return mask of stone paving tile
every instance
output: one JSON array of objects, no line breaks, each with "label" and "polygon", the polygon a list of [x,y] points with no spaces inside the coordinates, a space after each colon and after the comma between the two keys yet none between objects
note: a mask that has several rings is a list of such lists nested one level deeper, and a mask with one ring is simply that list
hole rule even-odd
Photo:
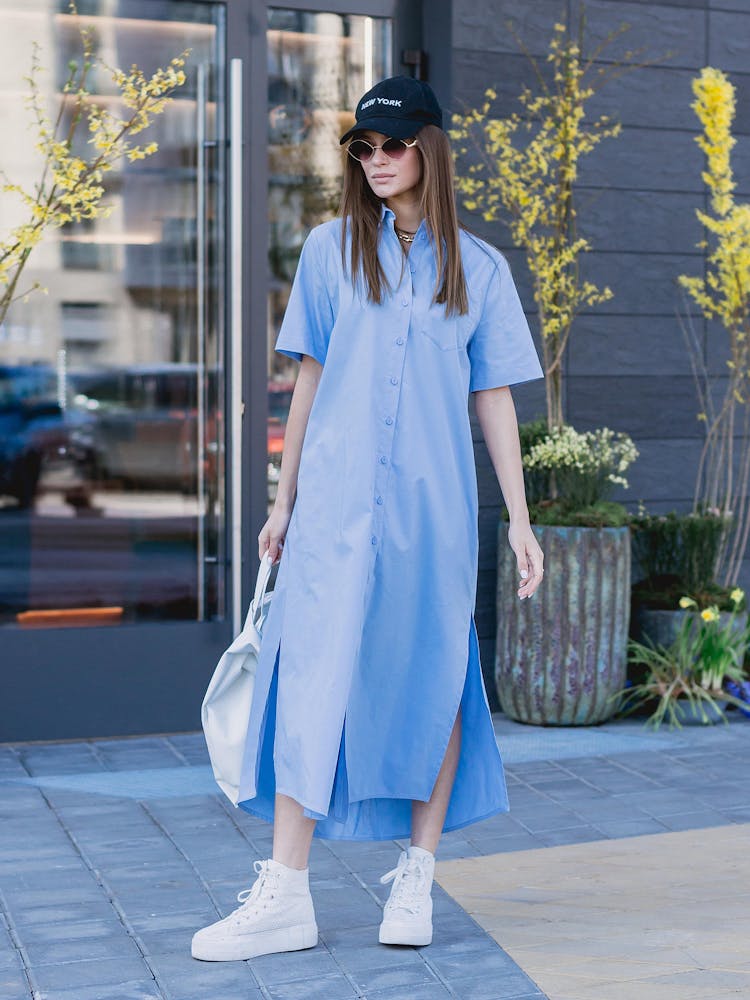
[{"label": "stone paving tile", "polygon": [[163,995],[156,985],[153,979],[148,980],[144,979],[110,986],[104,985],[99,985],[91,987],[75,987],[71,989],[56,989],[52,991],[43,990],[38,996],[38,1000],[162,1000]]},{"label": "stone paving tile", "polygon": [[198,992],[202,990],[209,995],[223,997],[225,989],[257,988],[258,983],[248,962],[202,962],[192,959],[188,946],[180,953],[166,953],[150,956],[149,960],[157,977],[157,981],[162,980],[169,986],[170,992]]},{"label": "stone paving tile", "polygon": [[43,991],[92,986],[112,986],[143,978],[144,966],[141,958],[127,956],[123,954],[115,959],[110,958],[87,961],[67,962],[62,964],[34,966],[29,972],[36,989]]},{"label": "stone paving tile", "polygon": [[[449,997],[455,997],[455,993],[451,992],[439,983],[409,986],[408,1000],[445,1000]],[[368,991],[366,1000],[405,1000],[404,992],[401,986],[378,990]]]},{"label": "stone paving tile", "polygon": [[[709,830],[697,829],[636,839],[603,840],[594,845],[577,844],[555,849],[528,852],[512,861],[497,854],[480,868],[474,858],[439,865],[435,876],[462,900],[523,968],[527,970],[558,1000],[703,1000],[721,987],[740,996],[750,990],[750,966],[745,949],[750,918],[746,885],[748,862],[744,852],[748,831],[726,824]],[[710,857],[712,863],[685,868],[685,859],[702,856]]]},{"label": "stone paving tile", "polygon": [[643,819],[630,819],[596,820],[593,825],[594,829],[601,832],[602,836],[608,838],[617,838],[652,833],[664,832],[668,827],[663,823],[645,816]]},{"label": "stone paving tile", "polygon": [[317,978],[321,976],[337,976],[341,974],[341,969],[329,951],[320,944],[314,948],[301,951],[262,956],[253,959],[248,963],[258,983],[267,986],[274,986]]},{"label": "stone paving tile", "polygon": [[719,826],[727,821],[719,811],[705,810],[696,811],[665,815],[660,818],[660,822],[669,829],[675,831]]},{"label": "stone paving tile", "polygon": [[496,976],[491,975],[468,979],[455,979],[450,981],[450,985],[456,996],[464,1000],[518,1000],[519,997],[540,999],[546,996],[525,974],[518,970]]},{"label": "stone paving tile", "polygon": [[[181,794],[152,798],[157,786],[152,774],[146,803],[131,791],[140,771],[208,765],[202,734],[0,748],[0,882],[9,918],[38,989],[36,1000],[236,1000],[360,997],[370,1000],[420,1000],[448,996],[462,1000],[528,1000],[545,996],[518,966],[437,883],[434,890],[435,936],[429,949],[385,947],[376,942],[380,909],[391,888],[380,884],[379,877],[395,866],[408,841],[365,843],[312,841],[311,878],[321,932],[317,948],[240,963],[199,963],[188,955],[191,933],[236,906],[236,893],[253,882],[252,860],[272,854],[272,832],[269,824],[230,805],[218,794]],[[727,730],[663,736],[655,750],[621,750],[609,757],[591,755],[505,764],[512,810],[441,838],[438,861],[526,850],[554,844],[628,839],[661,830],[747,822],[750,810],[730,777],[746,766],[747,726],[732,724]],[[5,1000],[31,997],[14,948],[0,939],[0,996]],[[107,794],[108,785],[96,777],[96,791],[88,790],[82,775],[126,771],[130,799]],[[515,917],[504,933],[520,935],[525,946],[549,942],[549,928]],[[725,919],[739,919],[743,914],[722,911]],[[596,924],[576,931],[594,936]],[[23,776],[39,786],[12,783]],[[571,754],[571,734],[565,738],[565,753]]]},{"label": "stone paving tile", "polygon": [[140,953],[133,939],[128,937],[124,927],[120,934],[113,934],[107,937],[68,939],[30,943],[24,940],[24,946],[30,965],[34,968],[49,965],[59,965],[71,962],[84,962],[101,959],[140,958]]},{"label": "stone paving tile", "polygon": [[[304,1000],[346,1000],[360,996],[359,991],[342,975],[329,976],[306,982],[304,988]],[[267,995],[273,1000],[300,1000],[300,987],[298,983],[287,983],[268,988]]]},{"label": "stone paving tile", "polygon": [[400,989],[402,998],[411,997],[414,988],[420,986],[429,986],[445,990],[427,966],[423,963],[404,965],[390,965],[375,969],[369,969],[358,972],[352,972],[352,978],[357,988],[368,997],[389,989]]}]

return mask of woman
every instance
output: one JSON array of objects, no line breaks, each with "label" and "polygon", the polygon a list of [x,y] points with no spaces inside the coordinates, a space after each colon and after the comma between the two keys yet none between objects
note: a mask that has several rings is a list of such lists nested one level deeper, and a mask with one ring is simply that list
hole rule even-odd
[{"label": "woman", "polygon": [[543,557],[528,521],[515,410],[508,385],[540,377],[542,372],[506,260],[497,250],[458,227],[450,150],[436,97],[426,83],[399,76],[377,84],[359,101],[355,124],[340,140],[350,143],[339,219],[315,227],[305,242],[275,349],[301,362],[286,429],[282,467],[274,509],[258,536],[259,554],[280,562],[259,656],[245,754],[239,806],[274,823],[273,858],[254,862],[258,877],[233,914],[194,935],[192,954],[204,960],[238,959],[314,946],[319,939],[307,874],[311,837],[369,840],[411,838],[411,845],[381,882],[394,881],[378,936],[382,943],[424,945],[432,941],[431,885],[440,833],[509,809],[503,769],[482,680],[474,619],[478,553],[476,476],[467,400],[470,391],[510,516],[509,542],[518,559],[520,599],[531,597],[541,582]]}]

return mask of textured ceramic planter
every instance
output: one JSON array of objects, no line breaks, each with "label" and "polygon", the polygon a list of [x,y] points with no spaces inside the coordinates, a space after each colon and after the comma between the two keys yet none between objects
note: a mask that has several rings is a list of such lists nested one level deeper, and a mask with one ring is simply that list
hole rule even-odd
[{"label": "textured ceramic planter", "polygon": [[505,714],[514,720],[540,725],[580,725],[600,723],[610,717],[617,706],[608,698],[625,685],[630,599],[630,540],[628,528],[590,528],[535,526],[533,530],[545,554],[545,579],[534,597],[520,602],[517,595],[519,577],[515,557],[507,542],[507,524],[501,521],[498,540],[496,682],[499,701]]}]

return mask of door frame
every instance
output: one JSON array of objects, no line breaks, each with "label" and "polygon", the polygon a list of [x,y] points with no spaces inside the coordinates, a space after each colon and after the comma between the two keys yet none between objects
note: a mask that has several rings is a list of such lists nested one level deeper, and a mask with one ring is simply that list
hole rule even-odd
[{"label": "door frame", "polygon": [[[409,72],[400,65],[401,49],[419,47],[422,0],[254,0],[204,0],[226,7],[225,134],[230,145],[231,110],[230,87],[232,60],[240,60],[242,75],[241,145],[241,206],[230,202],[232,178],[227,176],[225,216],[226,249],[225,412],[225,618],[201,622],[170,621],[114,626],[30,630],[11,627],[0,631],[2,681],[0,742],[71,739],[199,730],[200,704],[214,666],[233,636],[252,596],[258,565],[257,536],[267,517],[267,285],[268,281],[267,146],[267,12],[270,7],[391,18],[393,25],[393,72]],[[232,225],[241,232],[241,261],[232,265]],[[231,336],[233,307],[239,336]],[[240,462],[232,464],[233,444]],[[226,150],[229,175],[232,148]],[[233,381],[232,372],[239,368],[240,378]]]}]

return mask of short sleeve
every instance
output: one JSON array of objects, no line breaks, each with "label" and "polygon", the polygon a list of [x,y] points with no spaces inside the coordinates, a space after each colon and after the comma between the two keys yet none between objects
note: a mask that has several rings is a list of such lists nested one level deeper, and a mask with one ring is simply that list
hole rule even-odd
[{"label": "short sleeve", "polygon": [[471,368],[469,392],[515,384],[543,377],[543,373],[526,318],[507,262],[504,257],[500,257],[490,278],[479,322],[467,345]]},{"label": "short sleeve", "polygon": [[285,313],[276,341],[275,350],[301,362],[303,354],[312,355],[322,366],[325,362],[331,330],[334,324],[333,310],[327,288],[325,272],[321,262],[319,249],[314,231],[308,235],[303,245]]}]

